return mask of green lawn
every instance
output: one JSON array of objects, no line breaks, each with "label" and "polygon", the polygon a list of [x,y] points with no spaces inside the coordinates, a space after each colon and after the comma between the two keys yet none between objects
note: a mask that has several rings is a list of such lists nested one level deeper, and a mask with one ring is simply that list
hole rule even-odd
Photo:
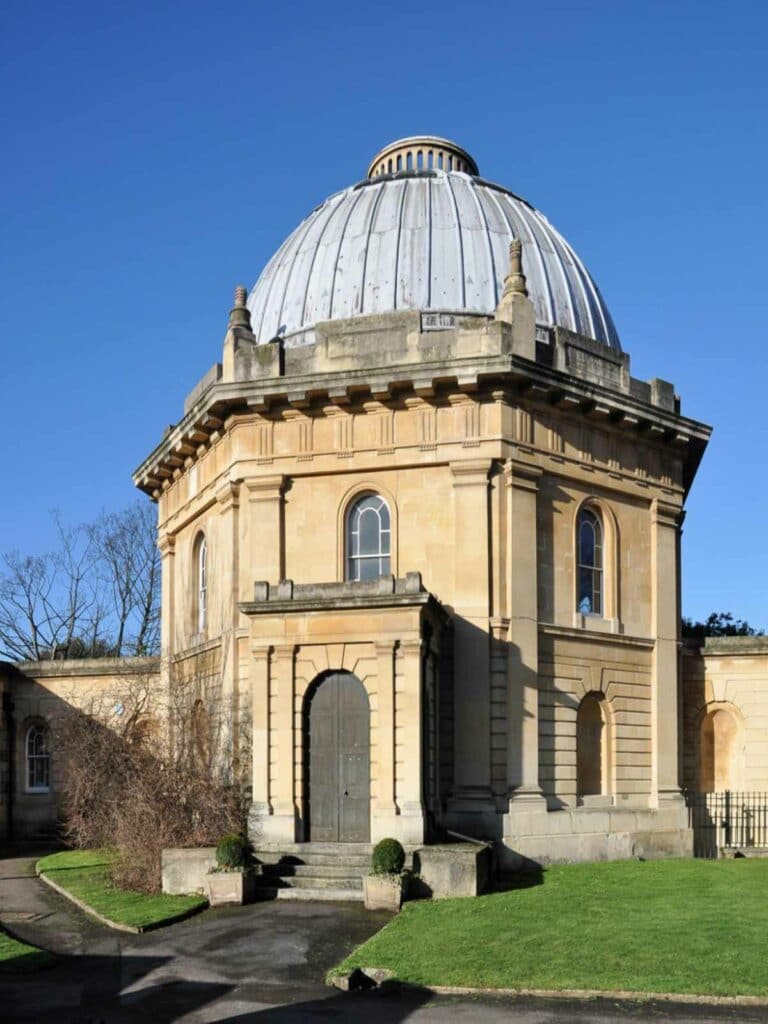
[{"label": "green lawn", "polygon": [[208,904],[202,896],[151,895],[118,888],[112,884],[106,873],[112,857],[107,851],[91,851],[66,851],[42,858],[37,864],[38,872],[43,873],[58,885],[106,918],[116,923],[142,928],[151,928],[170,923]]},{"label": "green lawn", "polygon": [[358,967],[389,967],[398,979],[412,984],[498,988],[587,989],[727,995],[768,995],[768,860],[742,859],[722,861],[678,860],[553,866],[544,873],[542,884],[477,898],[407,903],[397,917],[330,973],[337,974]]},{"label": "green lawn", "polygon": [[48,952],[26,944],[13,938],[0,928],[0,972],[33,971],[52,962],[54,956]]}]

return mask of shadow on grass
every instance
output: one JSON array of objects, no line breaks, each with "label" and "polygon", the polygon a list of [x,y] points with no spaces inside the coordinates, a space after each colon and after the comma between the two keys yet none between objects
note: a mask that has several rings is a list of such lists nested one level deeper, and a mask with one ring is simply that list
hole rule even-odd
[{"label": "shadow on grass", "polygon": [[541,866],[535,865],[523,871],[506,873],[499,876],[494,883],[492,892],[506,892],[526,889],[545,884],[545,871]]},{"label": "shadow on grass", "polygon": [[34,973],[44,968],[50,967],[55,961],[55,955],[45,950],[29,949],[20,952],[6,959],[0,960],[0,975],[4,976],[16,973],[25,974]]}]

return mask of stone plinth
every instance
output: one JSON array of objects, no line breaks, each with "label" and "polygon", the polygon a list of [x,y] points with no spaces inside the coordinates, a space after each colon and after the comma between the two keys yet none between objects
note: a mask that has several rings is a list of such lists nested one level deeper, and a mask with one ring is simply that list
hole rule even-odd
[{"label": "stone plinth", "polygon": [[468,843],[458,843],[423,847],[414,852],[414,869],[420,880],[420,888],[425,894],[437,898],[476,896],[483,892],[489,881],[491,870],[491,850],[490,846]]},{"label": "stone plinth", "polygon": [[214,846],[202,848],[172,848],[163,850],[161,858],[162,880],[162,891],[167,894],[180,895],[206,892],[206,881],[208,872],[216,863],[216,854]]}]

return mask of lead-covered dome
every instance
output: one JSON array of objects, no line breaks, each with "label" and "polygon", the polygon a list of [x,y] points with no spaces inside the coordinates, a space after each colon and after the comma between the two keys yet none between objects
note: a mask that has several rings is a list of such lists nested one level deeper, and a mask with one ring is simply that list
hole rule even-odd
[{"label": "lead-covered dome", "polygon": [[436,137],[424,136],[401,140],[386,147],[371,161],[367,179],[335,194],[313,210],[280,247],[264,269],[248,299],[254,333],[261,343],[281,335],[290,346],[312,342],[317,322],[407,310],[492,316],[500,299],[509,264],[508,249],[511,239],[521,239],[523,268],[539,326],[561,326],[620,350],[619,337],[599,289],[570,245],[532,205],[505,188],[483,180],[472,157],[457,145]]}]

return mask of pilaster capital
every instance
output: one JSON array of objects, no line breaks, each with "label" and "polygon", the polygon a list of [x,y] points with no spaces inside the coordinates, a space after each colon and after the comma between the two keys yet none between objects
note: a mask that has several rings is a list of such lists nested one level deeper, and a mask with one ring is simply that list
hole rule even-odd
[{"label": "pilaster capital", "polygon": [[240,480],[227,480],[217,489],[215,495],[217,503],[219,507],[219,512],[223,514],[239,506]]},{"label": "pilaster capital", "polygon": [[453,488],[471,486],[487,486],[492,461],[488,459],[469,459],[450,463],[449,465],[453,479]]},{"label": "pilaster capital", "polygon": [[387,658],[392,658],[395,647],[395,640],[376,640],[373,644],[376,655],[378,659]]},{"label": "pilaster capital", "polygon": [[266,475],[243,480],[242,485],[246,489],[248,502],[273,501],[279,500],[282,496],[286,481],[286,477],[282,474]]},{"label": "pilaster capital", "polygon": [[293,661],[297,650],[297,645],[293,644],[281,644],[275,645],[271,648],[271,659],[273,663]]},{"label": "pilaster capital", "polygon": [[161,533],[158,538],[157,545],[161,555],[161,558],[165,559],[173,556],[175,552],[175,535],[165,533]]},{"label": "pilaster capital", "polygon": [[398,650],[400,656],[405,658],[414,657],[420,657],[424,650],[424,641],[422,637],[405,639],[399,641]]},{"label": "pilaster capital", "polygon": [[252,640],[250,644],[250,649],[252,657],[255,661],[267,662],[271,652],[271,646],[267,644],[265,645],[262,641]]},{"label": "pilaster capital", "polygon": [[654,526],[659,526],[672,529],[679,529],[682,525],[684,517],[684,513],[681,507],[657,498],[651,502],[651,521]]},{"label": "pilaster capital", "polygon": [[543,470],[537,465],[511,457],[504,464],[504,474],[506,483],[508,487],[534,492],[538,490],[539,481],[543,474]]}]

